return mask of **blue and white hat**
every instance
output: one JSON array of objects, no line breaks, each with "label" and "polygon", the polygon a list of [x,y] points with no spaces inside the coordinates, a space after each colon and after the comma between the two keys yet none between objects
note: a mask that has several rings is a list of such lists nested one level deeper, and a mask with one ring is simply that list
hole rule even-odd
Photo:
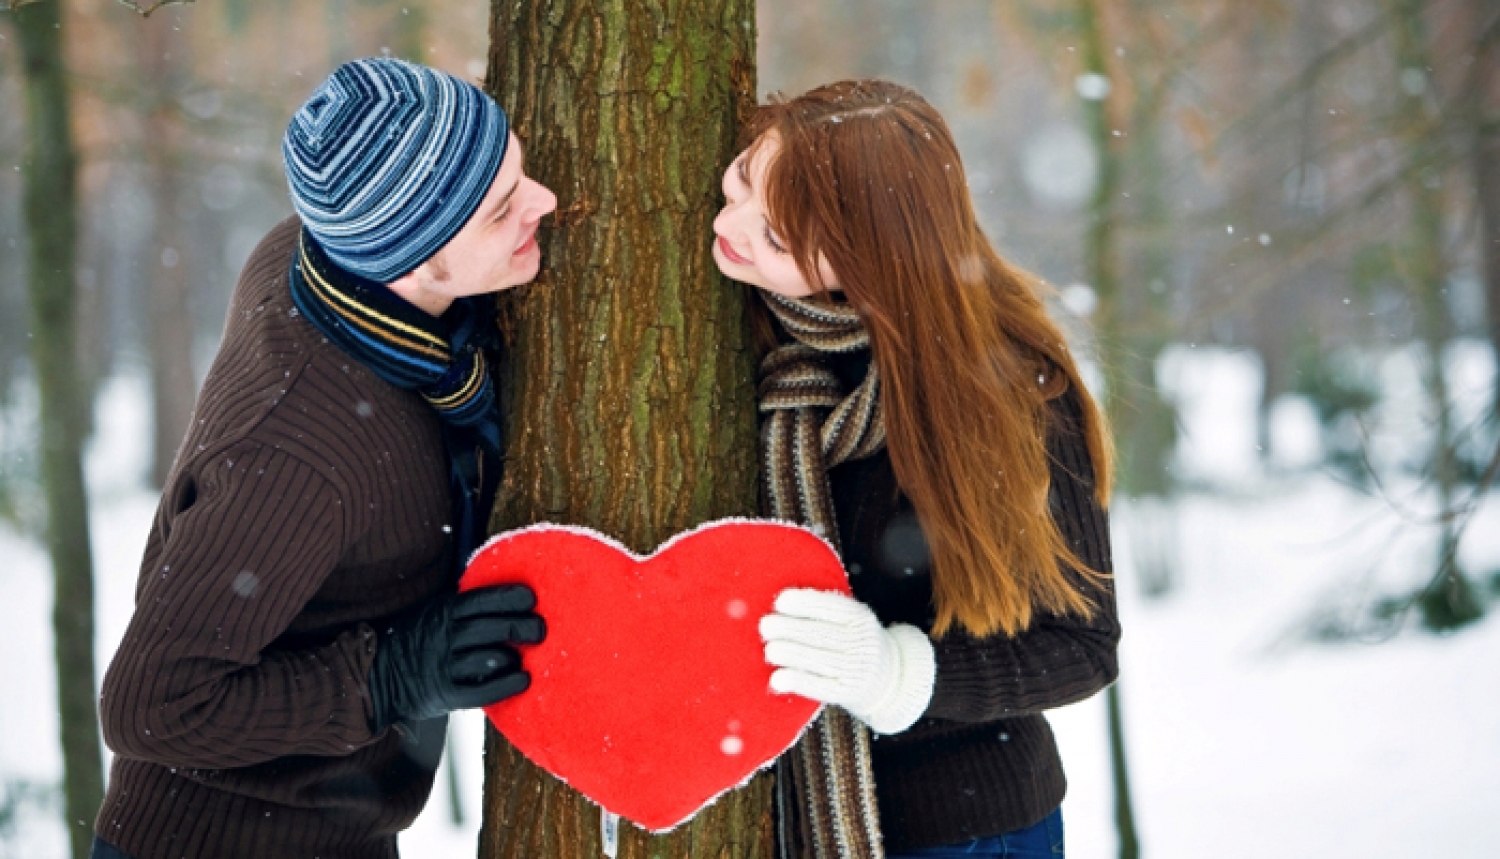
[{"label": "blue and white hat", "polygon": [[332,261],[351,272],[386,284],[410,272],[444,246],[474,214],[493,182],[510,140],[506,113],[478,87],[434,69],[394,59],[372,58],[351,61],[337,68],[295,114],[283,139],[282,151],[292,202],[304,225]]}]

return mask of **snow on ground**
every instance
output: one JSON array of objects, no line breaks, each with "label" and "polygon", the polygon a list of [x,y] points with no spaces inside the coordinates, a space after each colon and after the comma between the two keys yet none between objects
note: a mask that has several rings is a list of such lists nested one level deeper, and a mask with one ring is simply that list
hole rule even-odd
[{"label": "snow on ground", "polygon": [[[1500,652],[1500,623],[1493,619],[1445,638],[1411,632],[1381,643],[1311,644],[1291,632],[1328,593],[1355,591],[1369,579],[1424,560],[1431,543],[1415,534],[1387,541],[1392,522],[1371,502],[1355,504],[1335,485],[1323,484],[1286,496],[1238,501],[1191,497],[1183,504],[1181,530],[1184,576],[1176,591],[1160,601],[1142,601],[1126,569],[1122,571],[1122,697],[1141,839],[1148,857],[1260,857],[1273,842],[1275,855],[1290,857],[1500,857],[1500,692],[1494,659]],[[1053,719],[1072,786],[1064,810],[1074,856],[1113,855],[1104,708],[1100,700],[1061,710]],[[1492,509],[1482,527],[1492,569],[1500,557],[1500,509]],[[1363,518],[1370,526],[1339,531],[1328,526]],[[1128,558],[1128,540],[1116,552]]]},{"label": "snow on ground", "polygon": [[[1199,480],[1233,490],[1187,494],[1175,504],[1179,580],[1167,596],[1145,601],[1135,579],[1129,533],[1116,532],[1123,624],[1121,685],[1136,814],[1147,859],[1260,857],[1500,857],[1500,641],[1500,602],[1482,623],[1442,638],[1408,629],[1385,641],[1319,645],[1298,634],[1317,613],[1341,612],[1422,581],[1431,565],[1433,529],[1317,473],[1260,473],[1245,422],[1259,370],[1240,355],[1199,348],[1171,369],[1202,396],[1183,404],[1184,447],[1177,460]],[[0,663],[0,783],[18,779],[55,783],[60,777],[50,630],[50,570],[41,545],[0,522],[0,627],[6,631]],[[143,484],[147,399],[143,381],[122,377],[105,386],[99,404],[99,435],[88,453],[101,673],[130,616],[135,575],[156,500]],[[1064,807],[1070,855],[1087,859],[1115,855],[1103,696],[1053,714],[1071,787]],[[482,785],[482,716],[470,711],[453,720],[465,825],[452,825],[445,768],[427,810],[401,841],[404,857],[474,856]],[[28,806],[0,846],[0,857],[60,859],[66,852],[60,812]],[[1500,570],[1500,497],[1492,497],[1467,535],[1461,561],[1475,573]],[[1294,404],[1280,421],[1293,449],[1275,461],[1302,461],[1317,444],[1307,438],[1305,415]],[[1430,511],[1433,501],[1398,480],[1389,489],[1409,509]],[[1116,522],[1135,521],[1122,509]]]}]

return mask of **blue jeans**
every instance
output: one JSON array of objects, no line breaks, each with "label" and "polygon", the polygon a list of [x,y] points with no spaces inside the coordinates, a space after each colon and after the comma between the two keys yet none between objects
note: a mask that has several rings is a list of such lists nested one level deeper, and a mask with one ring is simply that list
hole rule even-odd
[{"label": "blue jeans", "polygon": [[887,859],[958,859],[962,857],[988,857],[992,859],[1064,859],[1064,839],[1061,811],[1059,807],[1037,824],[1024,829],[963,843],[937,847],[921,848],[899,853],[887,853]]}]

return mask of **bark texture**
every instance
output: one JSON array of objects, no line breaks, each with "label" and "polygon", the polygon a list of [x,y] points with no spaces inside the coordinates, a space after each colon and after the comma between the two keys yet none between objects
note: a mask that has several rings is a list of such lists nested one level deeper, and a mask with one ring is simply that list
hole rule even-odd
[{"label": "bark texture", "polygon": [[93,641],[93,589],[86,496],[80,457],[86,404],[80,395],[75,342],[76,161],[69,122],[69,107],[59,2],[28,5],[14,13],[23,57],[26,96],[28,147],[24,170],[24,207],[30,246],[31,347],[41,400],[41,472],[47,500],[47,541],[54,568],[54,642],[64,774],[64,811],[73,859],[85,859],[90,851],[92,828],[74,822],[92,820],[103,797],[103,777],[97,718]]},{"label": "bark texture", "polygon": [[[558,193],[559,213],[543,228],[544,273],[535,284],[510,297],[502,313],[511,348],[504,387],[508,418],[507,472],[491,525],[497,531],[543,520],[587,525],[617,537],[636,551],[649,551],[676,532],[715,517],[754,514],[757,466],[752,353],[741,288],[722,279],[711,260],[712,220],[721,204],[720,176],[733,153],[741,120],[754,103],[754,5],[748,0],[494,0],[488,87],[509,113],[525,148],[527,172]],[[488,739],[481,857],[600,857],[600,809],[534,767],[491,729]],[[620,857],[746,857],[771,855],[769,781],[763,776],[719,801],[669,836],[654,837],[622,824]]]}]

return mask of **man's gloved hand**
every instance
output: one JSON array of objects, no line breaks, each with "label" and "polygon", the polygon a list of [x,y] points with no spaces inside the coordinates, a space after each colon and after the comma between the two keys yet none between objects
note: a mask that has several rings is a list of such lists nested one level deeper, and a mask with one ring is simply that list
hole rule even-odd
[{"label": "man's gloved hand", "polygon": [[884,627],[869,606],[847,595],[806,589],[786,589],[777,596],[773,612],[762,617],[759,626],[767,662],[776,668],[769,683],[774,692],[795,694],[844,708],[879,734],[894,734],[908,729],[925,711],[932,696],[935,678],[935,651],[925,632],[904,623]]},{"label": "man's gloved hand", "polygon": [[393,622],[380,636],[369,676],[369,692],[373,706],[372,729],[378,734],[399,720],[419,721],[443,715],[455,710],[484,706],[519,693],[529,687],[530,677],[521,667],[520,655],[509,645],[539,643],[545,636],[544,621],[532,611],[536,599],[530,589],[521,585],[501,585],[433,599],[418,610]]}]

